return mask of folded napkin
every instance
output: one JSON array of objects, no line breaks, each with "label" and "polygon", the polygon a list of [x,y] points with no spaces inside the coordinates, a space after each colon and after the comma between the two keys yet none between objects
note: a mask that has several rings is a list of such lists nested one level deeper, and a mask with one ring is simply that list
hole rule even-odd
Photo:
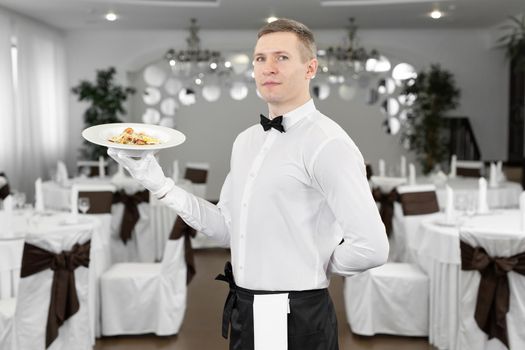
[{"label": "folded napkin", "polygon": [[42,184],[42,180],[43,179],[39,178],[35,181],[35,210],[38,211],[44,211],[44,200]]},{"label": "folded napkin", "polygon": [[98,163],[99,173],[99,177],[101,178],[105,177],[105,162],[103,156],[99,156]]},{"label": "folded napkin", "polygon": [[288,336],[287,332],[288,328],[287,322],[289,302],[288,299],[288,293],[281,293],[277,294],[264,294],[254,296],[253,304],[254,350],[288,350]]},{"label": "folded napkin", "polygon": [[173,165],[173,171],[172,178],[175,183],[177,183],[180,179],[180,170],[178,160],[174,160]]},{"label": "folded napkin", "polygon": [[8,195],[3,201],[3,208],[5,212],[11,213],[13,210],[14,206],[14,202],[13,195]]},{"label": "folded napkin", "polygon": [[455,154],[451,156],[450,169],[449,174],[449,178],[455,178],[456,176],[457,161],[457,157]]},{"label": "folded napkin", "polygon": [[385,176],[386,172],[385,171],[385,161],[383,159],[379,159],[378,166],[379,172],[379,176]]},{"label": "folded napkin", "polygon": [[447,223],[451,223],[454,219],[454,214],[455,210],[454,205],[454,193],[452,188],[448,185],[446,187],[446,198],[445,213],[446,221]]},{"label": "folded napkin", "polygon": [[502,161],[498,161],[496,165],[497,173],[497,181],[500,183],[506,181],[506,177],[502,169]]},{"label": "folded napkin", "polygon": [[481,214],[487,213],[489,210],[487,203],[487,181],[483,177],[479,178],[478,201],[478,213]]},{"label": "folded napkin", "polygon": [[416,172],[415,167],[413,163],[410,163],[409,166],[409,175],[408,184],[411,185],[415,185],[416,183]]},{"label": "folded napkin", "polygon": [[400,165],[401,166],[400,173],[400,177],[406,177],[406,158],[405,156],[401,156],[401,160]]},{"label": "folded napkin", "polygon": [[489,186],[492,188],[498,187],[498,183],[497,170],[496,164],[491,162],[490,164],[489,181]]},{"label": "folded napkin", "polygon": [[58,183],[62,184],[68,181],[68,174],[66,165],[62,161],[58,161],[57,164],[57,168],[56,179]]}]

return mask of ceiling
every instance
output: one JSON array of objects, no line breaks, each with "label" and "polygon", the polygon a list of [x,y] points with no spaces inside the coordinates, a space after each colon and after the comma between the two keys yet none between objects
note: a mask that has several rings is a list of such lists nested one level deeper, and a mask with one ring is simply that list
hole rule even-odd
[{"label": "ceiling", "polygon": [[[201,29],[247,29],[254,30],[264,24],[264,19],[269,16],[287,17],[296,19],[315,29],[339,29],[347,26],[349,17],[355,17],[360,28],[471,28],[488,27],[503,22],[508,16],[525,12],[525,0],[519,0],[371,0],[134,0],[0,0],[1,6],[65,30],[86,29],[156,29],[160,30],[185,29],[189,26],[189,18],[196,17]],[[440,20],[432,20],[426,14],[436,5],[448,14]],[[114,22],[109,22],[104,19],[104,14],[112,9],[120,18]],[[321,6],[322,2],[331,6]]]}]

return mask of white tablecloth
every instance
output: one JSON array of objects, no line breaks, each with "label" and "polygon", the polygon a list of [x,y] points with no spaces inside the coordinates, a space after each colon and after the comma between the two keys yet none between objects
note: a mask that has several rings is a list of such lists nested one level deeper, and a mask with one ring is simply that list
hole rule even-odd
[{"label": "white tablecloth", "polygon": [[[514,182],[506,181],[493,188],[489,187],[487,189],[487,200],[489,208],[517,208],[519,203],[519,196],[523,190],[521,184]],[[450,179],[445,183],[453,189],[456,201],[461,196],[466,199],[470,196],[475,203],[477,203],[478,197],[478,178],[460,177]],[[440,209],[445,209],[446,199],[446,189],[444,185],[437,186],[436,192]],[[430,178],[418,178],[417,180],[418,184],[432,183]]]},{"label": "white tablecloth", "polygon": [[407,232],[406,242],[411,254],[417,263],[428,275],[430,279],[430,299],[429,342],[440,349],[455,349],[457,336],[459,313],[459,276],[461,265],[461,259],[459,243],[459,225],[484,229],[491,234],[505,234],[524,235],[519,229],[521,224],[519,210],[500,210],[488,215],[476,216],[469,218],[460,219],[457,226],[450,226],[445,223],[445,216],[441,213],[433,218],[423,222],[419,230]]}]

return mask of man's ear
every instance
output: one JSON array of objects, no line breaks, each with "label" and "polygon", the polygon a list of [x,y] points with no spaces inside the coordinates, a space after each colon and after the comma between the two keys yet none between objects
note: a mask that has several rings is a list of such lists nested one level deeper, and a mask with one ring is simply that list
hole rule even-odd
[{"label": "man's ear", "polygon": [[315,77],[318,67],[318,61],[315,57],[308,62],[308,63],[306,75],[306,79],[312,79]]}]

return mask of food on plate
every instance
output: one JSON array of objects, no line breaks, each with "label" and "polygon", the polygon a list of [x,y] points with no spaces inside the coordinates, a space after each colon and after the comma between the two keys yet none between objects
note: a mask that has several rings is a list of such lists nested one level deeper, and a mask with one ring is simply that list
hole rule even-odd
[{"label": "food on plate", "polygon": [[160,144],[160,140],[156,138],[147,135],[143,132],[136,132],[131,128],[126,128],[120,135],[112,137],[108,141],[121,144],[138,145],[153,145]]}]

